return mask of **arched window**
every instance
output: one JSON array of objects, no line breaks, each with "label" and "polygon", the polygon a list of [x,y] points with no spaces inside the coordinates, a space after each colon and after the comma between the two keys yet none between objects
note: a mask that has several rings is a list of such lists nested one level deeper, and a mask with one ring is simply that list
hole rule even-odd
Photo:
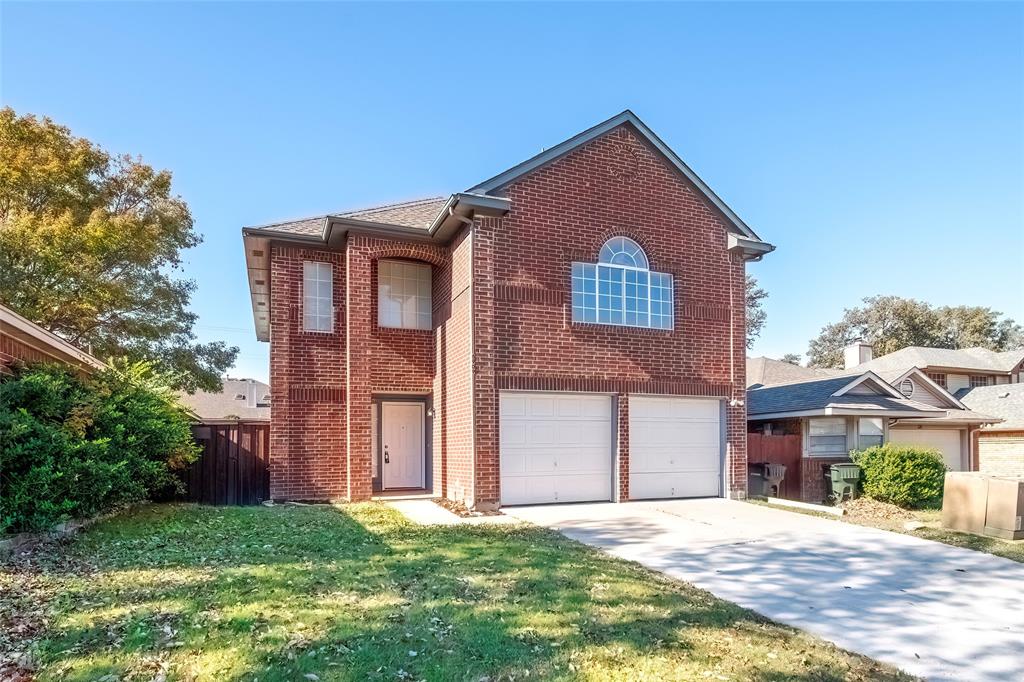
[{"label": "arched window", "polygon": [[642,248],[633,240],[625,237],[613,237],[606,242],[600,251],[598,263],[573,262],[572,267],[572,301],[573,321],[578,322],[665,329],[673,329],[673,280],[670,274],[650,271],[647,257]]},{"label": "arched window", "polygon": [[613,237],[602,247],[599,257],[599,263],[625,266],[643,269],[649,269],[647,257],[640,246],[633,240],[623,237]]}]

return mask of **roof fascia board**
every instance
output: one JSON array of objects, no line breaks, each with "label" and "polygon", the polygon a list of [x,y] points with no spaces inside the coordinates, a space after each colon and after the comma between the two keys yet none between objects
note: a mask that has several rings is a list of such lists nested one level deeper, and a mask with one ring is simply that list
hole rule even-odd
[{"label": "roof fascia board", "polygon": [[242,228],[243,237],[259,237],[284,242],[297,242],[306,244],[323,242],[323,236],[290,233],[277,231],[264,228]]},{"label": "roof fascia board", "polygon": [[[33,346],[38,351],[67,363],[67,360],[56,355],[53,351],[64,354],[76,361],[83,363],[96,369],[102,369],[106,367],[105,363],[53,333],[36,324],[5,306],[0,305],[0,323],[9,325],[14,329],[26,335],[52,350]],[[19,339],[23,344],[25,340]]]},{"label": "roof fascia board", "polygon": [[852,389],[865,382],[870,381],[874,383],[881,389],[892,397],[899,399],[904,399],[904,396],[896,389],[872,371],[867,371],[831,395],[830,397],[841,397]]},{"label": "roof fascia board", "polygon": [[853,416],[897,418],[902,417],[915,417],[923,419],[929,419],[920,411],[884,410],[868,408],[862,409],[825,407],[805,410],[787,411],[758,414],[748,413],[748,420],[757,420],[825,416]]},{"label": "roof fascia board", "polygon": [[682,174],[707,197],[710,201],[740,233],[753,240],[762,241],[758,236],[683,160],[629,109],[580,133],[557,145],[471,188],[468,192],[489,194],[502,188],[516,179],[561,157],[573,150],[601,136],[623,124],[629,124],[659,152]]}]

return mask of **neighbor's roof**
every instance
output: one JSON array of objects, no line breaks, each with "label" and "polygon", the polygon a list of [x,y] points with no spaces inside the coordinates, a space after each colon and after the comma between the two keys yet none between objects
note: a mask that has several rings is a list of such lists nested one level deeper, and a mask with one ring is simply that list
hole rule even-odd
[{"label": "neighbor's roof", "polygon": [[761,356],[752,358],[748,357],[746,361],[746,384],[748,388],[755,386],[766,386],[834,376],[846,373],[841,370],[830,368],[810,368]]},{"label": "neighbor's roof", "polygon": [[271,414],[269,385],[254,379],[240,379],[224,378],[222,392],[216,393],[198,391],[194,394],[180,393],[178,398],[189,410],[202,419],[218,420],[234,418],[249,419],[270,419]]},{"label": "neighbor's roof", "polygon": [[957,397],[970,408],[1003,419],[1002,423],[985,428],[985,430],[1024,430],[1024,383],[1014,383],[962,389],[956,393]]},{"label": "neighbor's roof", "polygon": [[840,376],[808,380],[747,390],[748,417],[755,418],[764,415],[774,415],[782,413],[800,413],[816,411],[843,413],[847,411],[876,413],[883,416],[889,413],[941,417],[946,411],[925,404],[884,394],[845,393],[836,395],[851,384],[859,381],[861,377]]},{"label": "neighbor's roof", "polygon": [[935,367],[1001,373],[1008,373],[1024,359],[1024,349],[1001,352],[997,352],[978,347],[963,349],[950,349],[912,346],[879,357],[852,368],[851,372],[873,371],[883,375],[887,373],[904,371],[912,367],[925,368]]}]

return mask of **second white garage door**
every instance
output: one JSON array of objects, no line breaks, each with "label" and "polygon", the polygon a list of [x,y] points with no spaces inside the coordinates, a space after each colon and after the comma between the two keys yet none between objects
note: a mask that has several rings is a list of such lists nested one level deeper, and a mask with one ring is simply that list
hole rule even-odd
[{"label": "second white garage door", "polygon": [[946,429],[900,429],[892,428],[889,433],[889,442],[895,444],[918,446],[937,449],[942,455],[946,466],[952,471],[960,471],[964,469],[963,463],[961,441],[962,430]]},{"label": "second white garage door", "polygon": [[719,496],[722,488],[722,475],[720,404],[718,400],[663,397],[629,396],[629,498],[636,499]]},{"label": "second white garage door", "polygon": [[500,464],[501,504],[506,505],[610,500],[612,496],[612,442],[611,397],[602,395],[557,393],[509,393],[500,395]]}]

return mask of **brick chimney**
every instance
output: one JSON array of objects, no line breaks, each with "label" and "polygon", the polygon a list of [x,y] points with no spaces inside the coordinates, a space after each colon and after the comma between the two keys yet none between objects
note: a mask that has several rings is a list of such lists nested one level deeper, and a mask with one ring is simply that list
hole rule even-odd
[{"label": "brick chimney", "polygon": [[873,359],[873,350],[871,345],[861,341],[858,341],[848,346],[844,350],[844,369],[850,369]]}]

